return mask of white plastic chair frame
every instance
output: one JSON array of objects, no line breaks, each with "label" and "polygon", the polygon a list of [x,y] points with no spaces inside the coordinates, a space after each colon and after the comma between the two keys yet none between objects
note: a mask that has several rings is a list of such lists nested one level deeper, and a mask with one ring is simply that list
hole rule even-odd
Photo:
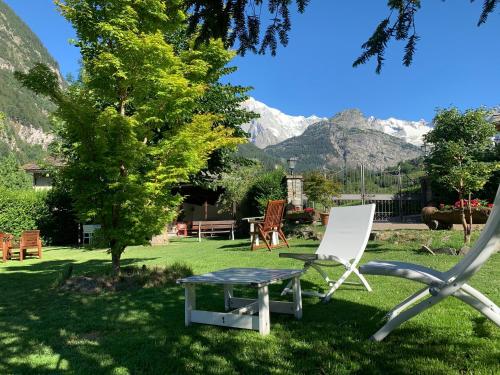
[{"label": "white plastic chair frame", "polygon": [[[328,224],[323,238],[318,248],[314,254],[280,253],[280,257],[292,258],[304,261],[304,273],[313,268],[323,277],[329,288],[325,294],[313,291],[302,291],[302,295],[321,297],[324,302],[328,302],[333,294],[345,281],[347,285],[346,279],[353,273],[359,278],[363,286],[371,293],[372,290],[366,279],[358,271],[357,266],[365,250],[371,231],[375,210],[375,204],[370,204],[346,207],[335,207],[331,209]],[[337,280],[331,280],[322,267],[333,267],[339,265],[344,266],[346,272]],[[291,282],[282,290],[282,295],[292,293]],[[349,283],[358,285],[360,283]]]},{"label": "white plastic chair frame", "polygon": [[[453,296],[470,305],[500,327],[500,309],[495,303],[477,290],[466,283],[481,268],[491,255],[500,250],[500,185],[494,203],[494,207],[486,224],[481,234],[470,251],[462,260],[449,270],[445,272],[441,272],[421,266],[402,262],[382,261],[374,261],[360,267],[361,272],[365,274],[393,276],[400,277],[426,284],[426,286],[390,310],[386,316],[388,320],[385,325],[376,332],[371,338],[376,341],[381,341],[391,332],[403,323],[429,308],[437,304],[449,296]],[[429,297],[422,301],[424,297]]]}]

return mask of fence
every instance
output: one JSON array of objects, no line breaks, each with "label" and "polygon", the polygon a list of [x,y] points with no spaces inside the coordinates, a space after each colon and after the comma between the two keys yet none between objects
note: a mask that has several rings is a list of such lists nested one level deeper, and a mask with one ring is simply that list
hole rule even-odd
[{"label": "fence", "polygon": [[392,221],[408,222],[417,220],[423,206],[420,181],[411,178],[405,174],[399,169],[393,172],[367,170],[362,164],[358,168],[344,169],[334,172],[334,178],[342,182],[342,194],[338,197],[332,198],[337,205],[349,205],[375,203],[376,205],[375,221],[381,222]]}]

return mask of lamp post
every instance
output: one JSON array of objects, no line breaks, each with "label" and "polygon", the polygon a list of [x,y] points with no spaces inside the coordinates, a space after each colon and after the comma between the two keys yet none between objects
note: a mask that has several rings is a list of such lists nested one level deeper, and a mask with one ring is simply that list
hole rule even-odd
[{"label": "lamp post", "polygon": [[291,174],[293,177],[294,173],[294,169],[296,168],[296,166],[298,159],[297,157],[290,157],[287,161],[288,166]]},{"label": "lamp post", "polygon": [[[287,181],[288,191],[288,199],[289,203],[291,203],[295,210],[302,209],[302,187],[301,183],[302,181],[302,177],[294,174],[298,159],[297,157],[290,157],[287,161],[288,167],[291,174],[287,177],[288,183]],[[299,183],[299,186],[296,184]],[[299,190],[299,193],[296,191]]]}]

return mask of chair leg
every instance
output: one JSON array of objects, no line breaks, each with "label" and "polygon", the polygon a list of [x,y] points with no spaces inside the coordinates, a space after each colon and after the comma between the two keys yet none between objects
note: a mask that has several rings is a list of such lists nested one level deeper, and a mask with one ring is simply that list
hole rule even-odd
[{"label": "chair leg", "polygon": [[259,228],[258,230],[261,237],[267,247],[270,252],[271,250],[271,246],[268,241],[267,236],[270,233],[265,233]]},{"label": "chair leg", "polygon": [[281,228],[278,228],[277,233],[278,231],[278,235],[286,245],[289,248],[290,247],[284,234]]},{"label": "chair leg", "polygon": [[361,275],[359,271],[354,265],[353,267],[353,271],[358,277],[367,290],[368,292],[372,292],[372,289],[369,284],[365,278],[362,274]]},{"label": "chair leg", "polygon": [[392,309],[386,314],[387,320],[390,320],[400,314],[400,312],[404,310],[422,298],[427,296],[429,293],[429,288],[427,285],[426,287],[420,290],[403,301]]},{"label": "chair leg", "polygon": [[325,295],[324,299],[323,297],[323,302],[328,302],[331,298],[332,295],[340,286],[349,276],[354,270],[354,269],[353,265],[351,267],[347,269],[345,273],[341,276],[329,290]]},{"label": "chair leg", "polygon": [[406,310],[402,312],[389,321],[381,328],[374,334],[372,335],[371,339],[375,341],[381,341],[395,329],[405,322],[409,320],[420,313],[442,301],[442,300],[449,295],[439,294],[438,295],[429,297],[429,298]]},{"label": "chair leg", "polygon": [[496,314],[500,314],[500,308],[492,301],[490,299],[474,288],[467,284],[463,284],[461,288],[464,291],[477,299],[484,304],[490,307]]},{"label": "chair leg", "polygon": [[42,247],[40,243],[38,245],[38,255],[39,259],[42,259]]},{"label": "chair leg", "polygon": [[492,305],[485,303],[476,297],[466,292],[462,289],[455,292],[453,295],[457,298],[468,304],[477,310],[493,322],[500,327],[500,317],[499,308],[494,304]]},{"label": "chair leg", "polygon": [[20,246],[19,257],[20,261],[23,261],[24,255],[24,249],[21,247]]}]

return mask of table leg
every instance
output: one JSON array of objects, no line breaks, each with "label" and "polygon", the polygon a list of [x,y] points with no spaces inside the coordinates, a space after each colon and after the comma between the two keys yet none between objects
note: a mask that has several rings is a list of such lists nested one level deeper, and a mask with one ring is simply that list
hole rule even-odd
[{"label": "table leg", "polygon": [[191,325],[191,316],[192,310],[196,310],[196,297],[195,286],[191,284],[185,284],[185,325],[187,326]]},{"label": "table leg", "polygon": [[269,299],[269,295],[268,286],[266,285],[258,288],[258,294],[259,316],[259,333],[262,335],[268,335],[270,332],[270,318]]},{"label": "table leg", "polygon": [[302,303],[301,292],[300,277],[298,276],[292,279],[293,300],[294,308],[294,314],[296,319],[301,319],[302,317]]},{"label": "table leg", "polygon": [[225,311],[226,311],[230,310],[231,306],[230,305],[230,299],[233,298],[233,285],[229,284],[224,284],[224,295]]},{"label": "table leg", "polygon": [[279,240],[278,233],[277,231],[273,231],[272,234],[272,245],[275,246],[279,245]]}]

